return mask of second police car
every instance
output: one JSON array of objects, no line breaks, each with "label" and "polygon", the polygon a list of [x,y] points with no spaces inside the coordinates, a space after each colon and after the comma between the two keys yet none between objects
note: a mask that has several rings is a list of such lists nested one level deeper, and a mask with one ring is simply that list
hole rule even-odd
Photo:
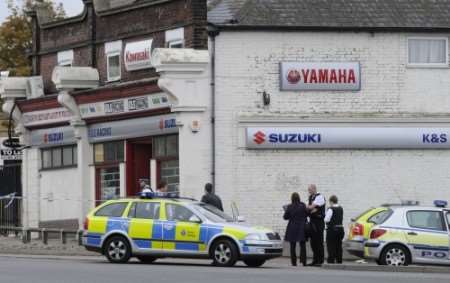
[{"label": "second police car", "polygon": [[389,207],[389,216],[385,218],[383,222],[373,227],[370,232],[370,238],[365,243],[365,256],[376,260],[378,264],[395,266],[412,264],[435,264],[450,265],[450,210],[446,208],[447,203],[444,201],[435,201],[435,207],[411,206]]},{"label": "second police car", "polygon": [[144,262],[152,262],[159,258],[168,257],[199,258],[212,259],[216,266],[233,266],[238,260],[242,260],[247,266],[256,267],[263,265],[265,261],[282,255],[282,242],[278,234],[268,229],[248,226],[235,222],[233,218],[212,206],[196,201],[178,198],[155,198],[151,199],[124,199],[108,201],[96,208],[86,216],[83,239],[83,244],[88,250],[100,252],[105,255],[110,262],[117,263],[127,262],[133,256]]}]

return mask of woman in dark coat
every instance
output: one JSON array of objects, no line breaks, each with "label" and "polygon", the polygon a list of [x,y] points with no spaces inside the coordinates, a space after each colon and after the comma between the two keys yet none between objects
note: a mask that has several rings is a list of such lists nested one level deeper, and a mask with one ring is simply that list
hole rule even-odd
[{"label": "woman in dark coat", "polygon": [[285,212],[283,218],[289,221],[287,227],[285,235],[285,241],[290,242],[290,248],[291,262],[293,266],[297,265],[296,247],[296,243],[299,242],[300,246],[300,262],[305,266],[306,264],[305,225],[307,217],[306,206],[303,202],[300,201],[299,193],[293,193],[291,197],[291,204],[286,207]]}]

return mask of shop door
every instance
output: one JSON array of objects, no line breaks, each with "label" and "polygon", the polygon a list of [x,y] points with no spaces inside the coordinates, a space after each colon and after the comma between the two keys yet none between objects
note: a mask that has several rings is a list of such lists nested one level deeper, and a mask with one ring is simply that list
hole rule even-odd
[{"label": "shop door", "polygon": [[128,179],[127,183],[129,187],[127,190],[128,194],[133,196],[137,194],[141,190],[140,185],[140,180],[144,179],[148,185],[151,185],[151,180],[154,176],[150,176],[150,161],[152,158],[152,151],[151,140],[142,141],[130,142],[129,145],[130,150],[127,159],[127,165]]}]

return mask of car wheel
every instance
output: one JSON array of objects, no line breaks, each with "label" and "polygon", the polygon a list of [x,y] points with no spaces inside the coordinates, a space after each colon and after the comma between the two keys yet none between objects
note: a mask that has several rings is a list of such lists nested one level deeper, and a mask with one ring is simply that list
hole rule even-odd
[{"label": "car wheel", "polygon": [[105,245],[104,252],[105,255],[110,262],[115,263],[127,263],[131,256],[131,249],[127,239],[122,236],[114,236],[107,240],[107,241]]},{"label": "car wheel", "polygon": [[379,261],[381,265],[400,266],[404,266],[408,265],[410,260],[409,257],[409,253],[406,248],[400,245],[391,245],[387,247],[386,247],[382,253],[380,258]]},{"label": "car wheel", "polygon": [[247,266],[252,267],[258,267],[262,266],[265,262],[267,260],[259,259],[251,259],[246,260],[243,260],[243,261]]},{"label": "car wheel", "polygon": [[223,239],[224,240],[219,240],[215,242],[212,248],[212,258],[215,266],[226,267],[233,266],[236,262],[238,258],[238,252],[237,248],[235,244],[229,240]]},{"label": "car wheel", "polygon": [[153,263],[157,259],[156,257],[148,256],[137,256],[137,258],[140,262],[145,263]]}]

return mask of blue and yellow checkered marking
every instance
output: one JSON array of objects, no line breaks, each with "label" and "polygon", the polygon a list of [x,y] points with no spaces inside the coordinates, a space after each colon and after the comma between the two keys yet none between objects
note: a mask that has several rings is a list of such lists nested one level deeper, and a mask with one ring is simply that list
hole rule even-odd
[{"label": "blue and yellow checkered marking", "polygon": [[118,217],[110,217],[108,220],[106,230],[106,232],[114,231],[122,231],[128,233],[129,229],[129,222],[131,222],[127,219]]},{"label": "blue and yellow checkered marking", "polygon": [[96,234],[88,233],[86,236],[86,245],[90,246],[99,247],[101,246],[101,239],[102,235],[100,234]]}]

